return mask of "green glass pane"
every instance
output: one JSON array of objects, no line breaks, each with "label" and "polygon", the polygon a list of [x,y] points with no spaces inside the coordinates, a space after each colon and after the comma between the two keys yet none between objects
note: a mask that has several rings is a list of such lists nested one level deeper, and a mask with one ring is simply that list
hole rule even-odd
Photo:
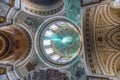
[{"label": "green glass pane", "polygon": [[78,52],[78,50],[80,46],[80,36],[78,32],[76,32],[73,28],[69,28],[63,27],[61,30],[61,26],[58,30],[59,31],[54,31],[50,30],[46,31],[49,33],[49,36],[45,36],[44,39],[45,40],[50,40],[52,43],[52,48],[53,46],[55,50],[57,50],[59,55],[66,56],[73,56],[77,54]]},{"label": "green glass pane", "polygon": [[81,17],[81,11],[82,11],[81,7],[80,0],[64,0],[65,4],[66,13],[66,17],[70,20],[75,24],[78,25],[80,21]]}]

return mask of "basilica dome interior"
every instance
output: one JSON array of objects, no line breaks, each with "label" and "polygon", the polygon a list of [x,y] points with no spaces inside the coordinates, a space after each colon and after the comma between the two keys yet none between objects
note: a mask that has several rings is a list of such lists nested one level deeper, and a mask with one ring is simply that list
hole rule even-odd
[{"label": "basilica dome interior", "polygon": [[120,80],[120,0],[0,0],[0,80]]}]

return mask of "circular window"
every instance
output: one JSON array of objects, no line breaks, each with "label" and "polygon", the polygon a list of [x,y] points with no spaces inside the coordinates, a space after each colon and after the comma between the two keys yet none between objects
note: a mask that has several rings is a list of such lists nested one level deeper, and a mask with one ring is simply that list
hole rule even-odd
[{"label": "circular window", "polygon": [[53,18],[46,21],[40,26],[38,30],[36,35],[36,39],[35,41],[37,45],[34,46],[37,46],[36,49],[38,56],[40,56],[40,58],[46,63],[50,63],[48,64],[54,65],[52,64],[60,66],[72,63],[73,60],[77,58],[80,53],[81,47],[81,41],[82,41],[80,32],[77,27],[78,26],[76,26],[71,22],[64,18],[58,17],[54,18]]}]

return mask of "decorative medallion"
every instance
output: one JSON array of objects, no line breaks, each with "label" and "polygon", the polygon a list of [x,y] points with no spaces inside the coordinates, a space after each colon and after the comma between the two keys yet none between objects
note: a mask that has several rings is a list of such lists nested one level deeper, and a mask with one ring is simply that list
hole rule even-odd
[{"label": "decorative medallion", "polygon": [[120,50],[120,25],[119,27],[113,28],[108,34],[106,38],[107,41],[109,45],[116,49]]}]

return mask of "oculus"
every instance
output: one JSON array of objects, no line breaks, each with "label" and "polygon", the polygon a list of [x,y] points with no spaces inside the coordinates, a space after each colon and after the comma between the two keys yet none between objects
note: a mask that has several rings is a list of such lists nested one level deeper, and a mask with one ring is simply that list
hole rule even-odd
[{"label": "oculus", "polygon": [[56,18],[52,18],[45,21],[39,28],[35,37],[36,37],[35,44],[37,44],[36,50],[38,54],[42,59],[40,60],[47,60],[47,62],[49,62],[53,64],[62,65],[70,64],[72,60],[73,61],[80,53],[81,49],[81,40],[82,42],[81,34],[77,26],[76,26],[71,22],[66,19],[67,18],[59,17],[54,17]]}]

